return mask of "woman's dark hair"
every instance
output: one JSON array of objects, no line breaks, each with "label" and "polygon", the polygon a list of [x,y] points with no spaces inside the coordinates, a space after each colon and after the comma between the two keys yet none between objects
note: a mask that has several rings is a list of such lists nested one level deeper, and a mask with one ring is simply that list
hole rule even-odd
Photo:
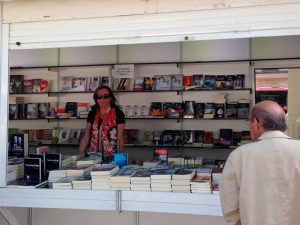
[{"label": "woman's dark hair", "polygon": [[98,109],[99,109],[99,105],[97,103],[97,98],[96,100],[97,94],[97,93],[99,90],[106,89],[108,91],[111,98],[110,106],[113,108],[117,107],[116,106],[116,99],[114,94],[112,90],[109,86],[103,85],[102,85],[97,88],[96,89],[94,92],[93,97],[95,103],[95,107]]}]

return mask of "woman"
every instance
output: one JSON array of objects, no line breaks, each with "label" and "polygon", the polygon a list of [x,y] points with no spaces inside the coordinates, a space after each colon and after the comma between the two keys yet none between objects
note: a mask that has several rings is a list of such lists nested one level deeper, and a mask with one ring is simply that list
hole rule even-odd
[{"label": "woman", "polygon": [[94,93],[93,97],[95,104],[92,108],[88,115],[87,122],[84,135],[80,142],[80,151],[84,152],[89,144],[90,144],[89,152],[101,152],[103,162],[109,162],[113,160],[113,156],[114,150],[108,145],[118,142],[114,140],[119,140],[119,151],[123,151],[124,145],[124,138],[125,116],[123,112],[116,105],[116,99],[110,87],[104,85],[97,88]]}]

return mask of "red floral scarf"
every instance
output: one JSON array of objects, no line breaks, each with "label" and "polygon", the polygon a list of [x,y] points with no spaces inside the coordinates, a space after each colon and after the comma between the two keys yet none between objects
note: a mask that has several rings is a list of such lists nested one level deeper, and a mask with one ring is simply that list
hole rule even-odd
[{"label": "red floral scarf", "polygon": [[[112,135],[110,131],[115,128],[116,129],[117,128],[116,123],[116,115],[115,108],[111,108],[104,118],[101,124],[100,129],[98,129],[99,120],[101,119],[100,116],[100,110],[97,112],[93,123],[91,134],[90,152],[101,152],[103,148],[103,140],[116,139],[117,139],[117,132],[114,133],[112,138]],[[114,152],[108,153],[108,152],[104,155],[112,155],[113,153]]]}]

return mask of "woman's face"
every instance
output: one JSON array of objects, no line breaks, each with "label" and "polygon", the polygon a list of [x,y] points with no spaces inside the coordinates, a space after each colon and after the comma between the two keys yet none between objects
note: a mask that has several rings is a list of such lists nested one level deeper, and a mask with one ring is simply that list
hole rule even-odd
[{"label": "woman's face", "polygon": [[97,91],[96,101],[100,108],[103,107],[109,107],[111,102],[112,98],[109,92],[106,88],[104,88]]}]

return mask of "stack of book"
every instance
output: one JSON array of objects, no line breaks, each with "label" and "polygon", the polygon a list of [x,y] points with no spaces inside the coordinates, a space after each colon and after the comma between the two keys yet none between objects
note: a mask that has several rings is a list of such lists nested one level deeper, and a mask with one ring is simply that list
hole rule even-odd
[{"label": "stack of book", "polygon": [[111,176],[119,171],[119,167],[117,165],[111,164],[97,164],[96,168],[92,171],[91,170],[92,185],[92,189],[103,190],[110,190],[110,178]]},{"label": "stack of book", "polygon": [[219,183],[221,178],[222,170],[221,168],[213,168],[212,171],[212,192],[214,193],[218,193],[219,191]]},{"label": "stack of book", "polygon": [[172,187],[172,191],[175,192],[182,192],[189,193],[190,191],[190,182],[193,177],[195,174],[195,170],[180,168],[182,169],[177,169],[172,175],[172,182],[171,180]]},{"label": "stack of book", "polygon": [[150,177],[152,172],[150,171],[152,170],[145,169],[143,170],[137,171],[131,178],[131,191],[151,191],[151,181]]},{"label": "stack of book", "polygon": [[153,170],[153,172],[150,177],[151,179],[151,190],[154,191],[172,192],[171,184],[172,174],[174,173],[174,169],[160,169],[156,170]]},{"label": "stack of book", "polygon": [[52,188],[55,189],[72,189],[72,180],[76,179],[73,177],[66,177],[64,178],[63,178],[57,181],[58,182],[53,182],[52,184]]},{"label": "stack of book", "polygon": [[49,173],[48,181],[51,182],[57,182],[58,180],[62,180],[61,179],[66,177],[66,170],[51,170]]},{"label": "stack of book", "polygon": [[92,155],[90,156],[89,156],[85,158],[81,159],[76,162],[77,166],[84,165],[91,165],[101,163],[101,156],[98,156]]},{"label": "stack of book", "polygon": [[131,178],[137,171],[134,169],[130,169],[125,168],[120,170],[114,175],[110,177],[111,186],[111,190],[130,190],[130,182]]},{"label": "stack of book", "polygon": [[22,158],[10,158],[12,159],[8,159],[7,172],[7,180],[8,182],[14,180],[22,178],[24,175],[24,159]]},{"label": "stack of book", "polygon": [[190,183],[191,185],[191,192],[194,193],[211,193],[211,168],[199,168],[198,170],[197,168],[197,173],[192,179]]},{"label": "stack of book", "polygon": [[66,169],[66,173],[67,177],[75,177],[82,176],[86,173],[88,173],[94,169],[95,165],[94,164],[92,165],[79,165],[73,166],[69,168]]},{"label": "stack of book", "polygon": [[72,182],[73,189],[79,189],[90,190],[92,186],[90,173],[79,177],[76,177]]}]

